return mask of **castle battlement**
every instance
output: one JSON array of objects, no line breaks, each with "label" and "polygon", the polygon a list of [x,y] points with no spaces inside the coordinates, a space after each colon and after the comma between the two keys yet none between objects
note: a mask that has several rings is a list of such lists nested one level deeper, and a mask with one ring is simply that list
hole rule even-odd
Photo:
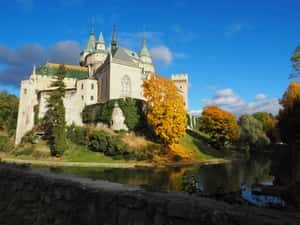
[{"label": "castle battlement", "polygon": [[188,74],[174,74],[176,75],[172,74],[171,77],[172,80],[188,80]]}]

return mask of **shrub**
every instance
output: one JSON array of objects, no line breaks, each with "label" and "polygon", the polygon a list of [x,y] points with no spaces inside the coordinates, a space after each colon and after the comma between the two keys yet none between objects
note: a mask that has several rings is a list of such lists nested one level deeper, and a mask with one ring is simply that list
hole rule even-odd
[{"label": "shrub", "polygon": [[5,136],[0,136],[0,151],[5,152],[7,152],[11,150],[12,149],[12,145],[11,145],[9,137]]},{"label": "shrub", "polygon": [[89,136],[90,130],[89,128],[79,127],[75,127],[73,130],[69,129],[68,130],[68,136],[73,143],[80,145],[88,146],[89,144]]},{"label": "shrub", "polygon": [[179,155],[177,154],[173,156],[173,160],[177,162],[182,160],[182,157]]},{"label": "shrub", "polygon": [[103,131],[93,131],[89,136],[89,146],[88,146],[90,150],[97,152],[105,152],[107,149],[108,143],[107,138],[107,134]]},{"label": "shrub", "polygon": [[129,150],[129,148],[128,144],[124,143],[120,138],[116,137],[112,137],[108,138],[109,141],[107,150],[106,154],[110,156],[114,156],[122,154],[128,154]]}]

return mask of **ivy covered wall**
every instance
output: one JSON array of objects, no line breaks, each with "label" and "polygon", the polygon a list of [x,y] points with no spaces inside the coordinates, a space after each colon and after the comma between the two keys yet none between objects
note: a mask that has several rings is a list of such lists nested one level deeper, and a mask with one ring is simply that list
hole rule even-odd
[{"label": "ivy covered wall", "polygon": [[115,103],[118,103],[125,117],[125,123],[130,131],[136,131],[146,127],[146,105],[145,101],[139,99],[127,98],[121,98],[119,99],[113,99],[108,101],[104,103],[100,103],[92,105],[85,106],[85,107],[82,113],[82,117],[83,123],[88,124],[95,124],[101,122],[106,124],[110,126],[112,122],[112,115]]}]

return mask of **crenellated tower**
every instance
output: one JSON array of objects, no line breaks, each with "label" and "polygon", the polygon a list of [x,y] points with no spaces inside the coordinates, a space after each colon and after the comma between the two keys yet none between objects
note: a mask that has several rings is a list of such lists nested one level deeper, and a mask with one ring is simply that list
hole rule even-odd
[{"label": "crenellated tower", "polygon": [[184,101],[184,105],[187,111],[188,109],[188,85],[189,87],[188,78],[188,74],[172,74],[171,78],[174,82],[176,87],[177,87],[178,91],[183,97]]}]

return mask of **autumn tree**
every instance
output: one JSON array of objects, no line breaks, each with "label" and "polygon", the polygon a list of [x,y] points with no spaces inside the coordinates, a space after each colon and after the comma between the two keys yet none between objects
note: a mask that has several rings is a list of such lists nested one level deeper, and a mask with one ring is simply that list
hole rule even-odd
[{"label": "autumn tree", "polygon": [[279,121],[275,118],[274,118],[272,114],[265,112],[257,112],[253,114],[254,118],[258,120],[262,123],[263,128],[262,129],[265,133],[271,140],[275,142],[277,139],[277,131],[275,130],[279,129],[276,127],[278,122]]},{"label": "autumn tree", "polygon": [[293,64],[292,66],[294,71],[292,72],[294,73],[290,74],[290,78],[297,78],[300,74],[300,45],[298,45],[295,50],[292,57],[291,56],[291,60]]},{"label": "autumn tree", "polygon": [[263,123],[250,114],[244,114],[239,118],[238,125],[238,129],[239,141],[243,146],[247,146],[251,149],[256,149],[264,147],[270,144],[270,139],[266,136],[264,131],[263,130]]},{"label": "autumn tree", "polygon": [[173,143],[178,143],[180,138],[181,137],[185,136],[187,116],[186,118],[187,113],[184,107],[183,102],[183,97],[179,93],[172,80],[163,77],[156,74],[152,74],[149,80],[144,80],[143,84],[144,92],[144,96],[146,100],[148,108],[147,115],[147,121],[151,126],[156,136],[158,136],[161,142],[166,146],[171,147]]},{"label": "autumn tree", "polygon": [[293,80],[289,85],[281,100],[280,101],[282,108],[279,112],[279,121],[280,135],[283,141],[288,143],[293,142],[297,139],[299,139],[300,137],[300,85],[297,80]]},{"label": "autumn tree", "polygon": [[224,110],[223,110],[217,106],[208,106],[210,107],[205,107],[202,113],[202,115],[200,119],[200,131],[201,131],[210,135],[212,139],[213,144],[217,147],[220,148],[224,147],[227,143],[231,143],[233,141],[237,139],[237,129],[238,127],[236,117],[231,113]]},{"label": "autumn tree", "polygon": [[51,85],[55,90],[51,91],[47,100],[48,105],[47,106],[48,109],[44,121],[44,128],[48,137],[49,145],[50,143],[51,154],[55,156],[61,156],[66,149],[66,130],[65,113],[65,109],[63,99],[65,96],[65,88],[64,79],[66,75],[67,71],[64,65],[62,63],[56,71],[56,79]]}]

